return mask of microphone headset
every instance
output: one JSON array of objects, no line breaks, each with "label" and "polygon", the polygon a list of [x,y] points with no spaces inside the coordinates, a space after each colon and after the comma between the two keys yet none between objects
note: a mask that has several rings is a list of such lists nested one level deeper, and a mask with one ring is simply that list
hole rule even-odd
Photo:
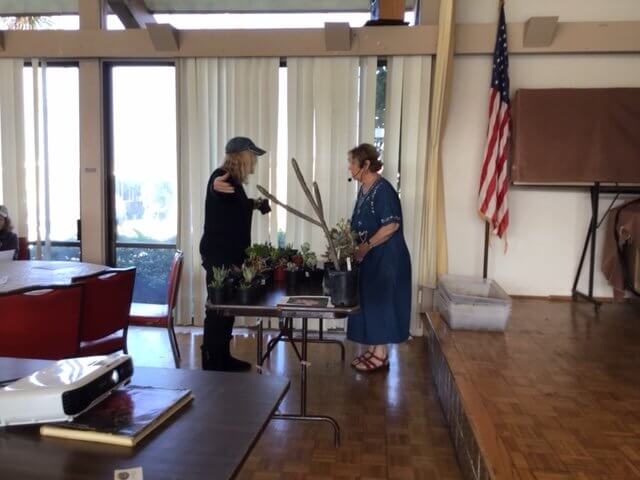
[{"label": "microphone headset", "polygon": [[361,167],[356,174],[351,177],[348,178],[348,182],[352,182],[353,178],[357,178],[360,173],[364,170],[364,167]]}]

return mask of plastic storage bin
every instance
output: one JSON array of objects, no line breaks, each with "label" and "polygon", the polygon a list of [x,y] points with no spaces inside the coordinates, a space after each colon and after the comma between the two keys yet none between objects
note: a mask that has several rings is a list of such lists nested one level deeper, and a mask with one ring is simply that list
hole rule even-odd
[{"label": "plastic storage bin", "polygon": [[495,281],[472,277],[452,275],[444,275],[439,281],[435,296],[436,308],[452,329],[496,331],[504,331],[506,327],[511,311],[511,299],[506,293]]}]

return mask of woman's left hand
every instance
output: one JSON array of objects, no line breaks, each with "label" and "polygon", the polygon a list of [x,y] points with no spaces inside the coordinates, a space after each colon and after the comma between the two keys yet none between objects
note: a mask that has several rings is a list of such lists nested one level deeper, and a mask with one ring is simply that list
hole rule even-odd
[{"label": "woman's left hand", "polygon": [[356,258],[358,262],[362,262],[367,253],[371,250],[371,246],[367,243],[363,243],[359,245],[359,246],[356,253]]}]

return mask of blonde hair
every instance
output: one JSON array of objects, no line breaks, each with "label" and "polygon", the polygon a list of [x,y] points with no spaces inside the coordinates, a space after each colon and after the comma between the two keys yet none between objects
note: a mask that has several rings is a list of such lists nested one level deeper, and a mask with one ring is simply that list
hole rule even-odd
[{"label": "blonde hair", "polygon": [[241,183],[247,183],[249,175],[253,172],[256,159],[257,161],[255,154],[248,150],[236,153],[226,154],[224,162],[223,169],[230,173],[232,178]]}]

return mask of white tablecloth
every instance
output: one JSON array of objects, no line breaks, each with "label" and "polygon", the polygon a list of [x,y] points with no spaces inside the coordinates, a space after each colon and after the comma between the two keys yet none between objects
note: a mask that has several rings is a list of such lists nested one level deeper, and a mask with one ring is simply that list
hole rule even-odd
[{"label": "white tablecloth", "polygon": [[92,274],[107,270],[108,266],[76,262],[36,261],[13,261],[13,262],[0,262],[0,293],[3,293],[35,286],[43,286],[65,284],[69,284],[73,278]]}]

